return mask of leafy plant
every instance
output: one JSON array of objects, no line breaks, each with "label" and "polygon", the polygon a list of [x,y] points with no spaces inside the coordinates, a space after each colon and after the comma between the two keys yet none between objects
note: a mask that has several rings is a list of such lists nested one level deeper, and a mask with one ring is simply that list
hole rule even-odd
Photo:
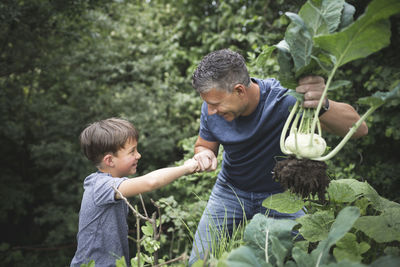
[{"label": "leafy plant", "polygon": [[[391,267],[400,265],[399,249],[400,239],[400,204],[388,200],[378,195],[374,189],[367,184],[351,179],[343,179],[331,183],[327,192],[332,204],[322,207],[312,202],[306,203],[311,213],[296,220],[278,220],[259,214],[254,217],[246,227],[244,237],[244,245],[232,251],[225,259],[221,259],[217,266],[277,266],[380,266],[384,263]],[[282,196],[287,199],[288,192],[274,195],[264,201],[266,207],[283,212],[292,212],[296,210],[282,202]],[[306,204],[302,200],[292,196],[292,201],[299,206]],[[300,241],[293,237],[293,230],[297,230],[304,239]]]},{"label": "leafy plant", "polygon": [[338,214],[342,210],[348,207],[356,207],[359,211],[359,216],[347,233],[337,242],[333,250],[333,255],[337,262],[344,260],[356,262],[373,263],[379,256],[400,255],[400,204],[386,199],[382,197],[366,182],[360,182],[354,179],[342,179],[332,181],[327,190],[327,197],[330,201],[322,205],[318,204],[311,200],[304,200],[289,192],[274,195],[266,199],[262,204],[268,208],[277,210],[280,212],[295,212],[305,206],[307,207],[308,214],[296,220],[300,225],[297,230],[305,240],[307,247],[324,240],[329,237],[329,230],[332,226],[334,222],[338,220]]},{"label": "leafy plant", "polygon": [[[310,110],[301,107],[302,97],[295,93],[297,100],[288,118],[281,135],[281,150],[288,155],[294,154],[299,158],[308,158],[321,161],[327,160],[333,157],[351,137],[365,119],[375,110],[392,97],[400,95],[398,86],[393,92],[387,93],[380,92],[376,94],[384,101],[375,101],[371,99],[364,99],[361,103],[372,106],[366,113],[350,130],[339,145],[327,155],[320,157],[325,151],[325,141],[323,141],[318,117],[325,98],[329,89],[339,87],[349,83],[348,81],[342,81],[332,82],[338,68],[351,61],[365,57],[381,49],[390,43],[390,28],[389,17],[400,12],[400,3],[395,0],[374,0],[368,6],[365,13],[355,21],[353,21],[354,7],[342,0],[309,0],[303,5],[298,14],[288,12],[284,13],[292,21],[286,31],[284,40],[276,45],[266,48],[258,59],[260,64],[268,58],[275,49],[278,53],[277,57],[280,68],[280,74],[279,78],[284,87],[294,88],[299,77],[309,74],[316,74],[321,73],[328,76],[326,86],[316,109]],[[291,123],[290,135],[285,143],[286,134]],[[318,134],[314,133],[318,126]],[[298,122],[301,116],[300,125]]]},{"label": "leafy plant", "polygon": [[[342,0],[309,0],[301,8],[298,14],[288,12],[284,13],[291,21],[286,31],[284,40],[276,45],[266,48],[258,59],[260,64],[268,58],[274,50],[277,50],[277,59],[280,66],[280,79],[283,85],[292,88],[296,85],[296,80],[303,75],[323,73],[328,77],[324,91],[316,108],[302,108],[303,95],[292,91],[290,94],[296,97],[296,102],[288,117],[281,134],[280,145],[282,153],[295,156],[278,163],[274,170],[274,177],[287,187],[303,196],[319,194],[320,199],[324,196],[323,192],[329,182],[326,172],[326,164],[317,164],[306,159],[317,161],[327,161],[337,154],[358,129],[366,118],[379,107],[388,102],[400,97],[400,83],[391,92],[377,92],[371,97],[360,99],[358,103],[371,105],[367,111],[350,129],[339,144],[328,153],[324,155],[326,151],[326,143],[322,136],[319,115],[328,90],[348,84],[348,81],[332,81],[338,68],[349,62],[366,57],[388,45],[390,41],[390,28],[389,17],[400,12],[400,2],[393,0],[374,0],[368,6],[364,14],[353,22],[354,7]],[[319,173],[315,173],[315,186],[306,185],[308,170],[316,168],[320,169]],[[284,167],[290,165],[291,171]]]}]

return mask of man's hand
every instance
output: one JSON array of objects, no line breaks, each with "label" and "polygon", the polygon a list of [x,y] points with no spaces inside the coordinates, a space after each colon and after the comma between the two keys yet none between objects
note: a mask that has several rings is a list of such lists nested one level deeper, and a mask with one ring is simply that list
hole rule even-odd
[{"label": "man's hand", "polygon": [[211,150],[207,149],[206,149],[202,151],[196,154],[195,154],[193,158],[198,161],[199,167],[199,171],[212,171],[216,170],[217,166],[217,159],[215,155]]},{"label": "man's hand", "polygon": [[325,87],[325,83],[323,78],[319,76],[308,76],[299,80],[299,84],[296,88],[296,92],[305,94],[304,95],[304,102],[303,107],[308,108],[316,108],[322,95],[323,91]]},{"label": "man's hand", "polygon": [[190,159],[189,159],[184,162],[184,166],[188,168],[189,173],[191,173],[196,172],[200,170],[200,165],[199,167],[198,161],[193,158],[192,158]]}]

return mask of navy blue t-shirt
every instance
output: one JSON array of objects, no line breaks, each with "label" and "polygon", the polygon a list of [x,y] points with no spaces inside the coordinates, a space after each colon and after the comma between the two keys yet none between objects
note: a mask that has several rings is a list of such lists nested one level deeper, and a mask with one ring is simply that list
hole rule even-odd
[{"label": "navy blue t-shirt", "polygon": [[285,95],[287,89],[283,88],[277,80],[273,79],[259,80],[252,77],[252,81],[258,84],[260,88],[260,100],[258,105],[254,112],[247,116],[241,116],[228,123],[223,117],[216,114],[212,115],[208,115],[208,110],[207,103],[203,102],[201,113],[201,119],[199,135],[205,140],[222,144],[224,149],[222,166],[218,177],[227,180],[236,187],[242,190],[252,192],[272,192],[278,190],[282,190],[280,184],[272,180],[272,170],[276,163],[276,156],[283,155],[281,151],[279,142],[281,133],[286,120],[289,114],[290,107],[294,105],[295,101],[293,97]]}]

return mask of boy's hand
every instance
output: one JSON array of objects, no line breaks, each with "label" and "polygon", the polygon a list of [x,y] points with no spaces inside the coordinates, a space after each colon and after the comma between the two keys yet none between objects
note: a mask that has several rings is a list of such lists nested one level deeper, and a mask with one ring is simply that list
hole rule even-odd
[{"label": "boy's hand", "polygon": [[193,158],[192,158],[188,160],[187,159],[184,163],[184,167],[185,165],[188,169],[188,172],[191,173],[199,171],[200,169],[198,162]]}]

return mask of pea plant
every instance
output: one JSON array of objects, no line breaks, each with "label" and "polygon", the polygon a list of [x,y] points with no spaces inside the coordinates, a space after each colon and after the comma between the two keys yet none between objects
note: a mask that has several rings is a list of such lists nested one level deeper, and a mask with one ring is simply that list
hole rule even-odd
[{"label": "pea plant", "polygon": [[[355,8],[343,0],[309,0],[301,8],[298,14],[288,12],[284,13],[291,21],[285,33],[284,40],[275,45],[266,47],[257,59],[258,63],[262,65],[271,55],[276,50],[277,60],[280,67],[279,79],[284,87],[295,88],[297,79],[306,75],[315,74],[327,77],[326,85],[317,108],[302,108],[303,95],[292,91],[288,92],[296,98],[296,102],[289,115],[282,131],[280,141],[280,146],[283,153],[289,156],[287,160],[279,161],[274,170],[274,177],[281,182],[284,186],[305,197],[310,194],[316,194],[323,199],[325,189],[329,182],[326,172],[326,166],[324,162],[335,156],[349,140],[368,116],[385,103],[400,98],[400,85],[394,86],[394,90],[383,92],[378,92],[369,97],[359,99],[359,103],[371,106],[350,129],[337,146],[328,152],[326,143],[322,135],[319,114],[330,89],[337,88],[350,83],[349,81],[334,81],[335,74],[340,67],[352,61],[366,57],[390,44],[390,28],[389,17],[400,12],[400,2],[396,0],[375,0],[370,2],[364,14],[354,21]],[[309,179],[310,175],[310,169],[314,170],[313,179]]]}]

